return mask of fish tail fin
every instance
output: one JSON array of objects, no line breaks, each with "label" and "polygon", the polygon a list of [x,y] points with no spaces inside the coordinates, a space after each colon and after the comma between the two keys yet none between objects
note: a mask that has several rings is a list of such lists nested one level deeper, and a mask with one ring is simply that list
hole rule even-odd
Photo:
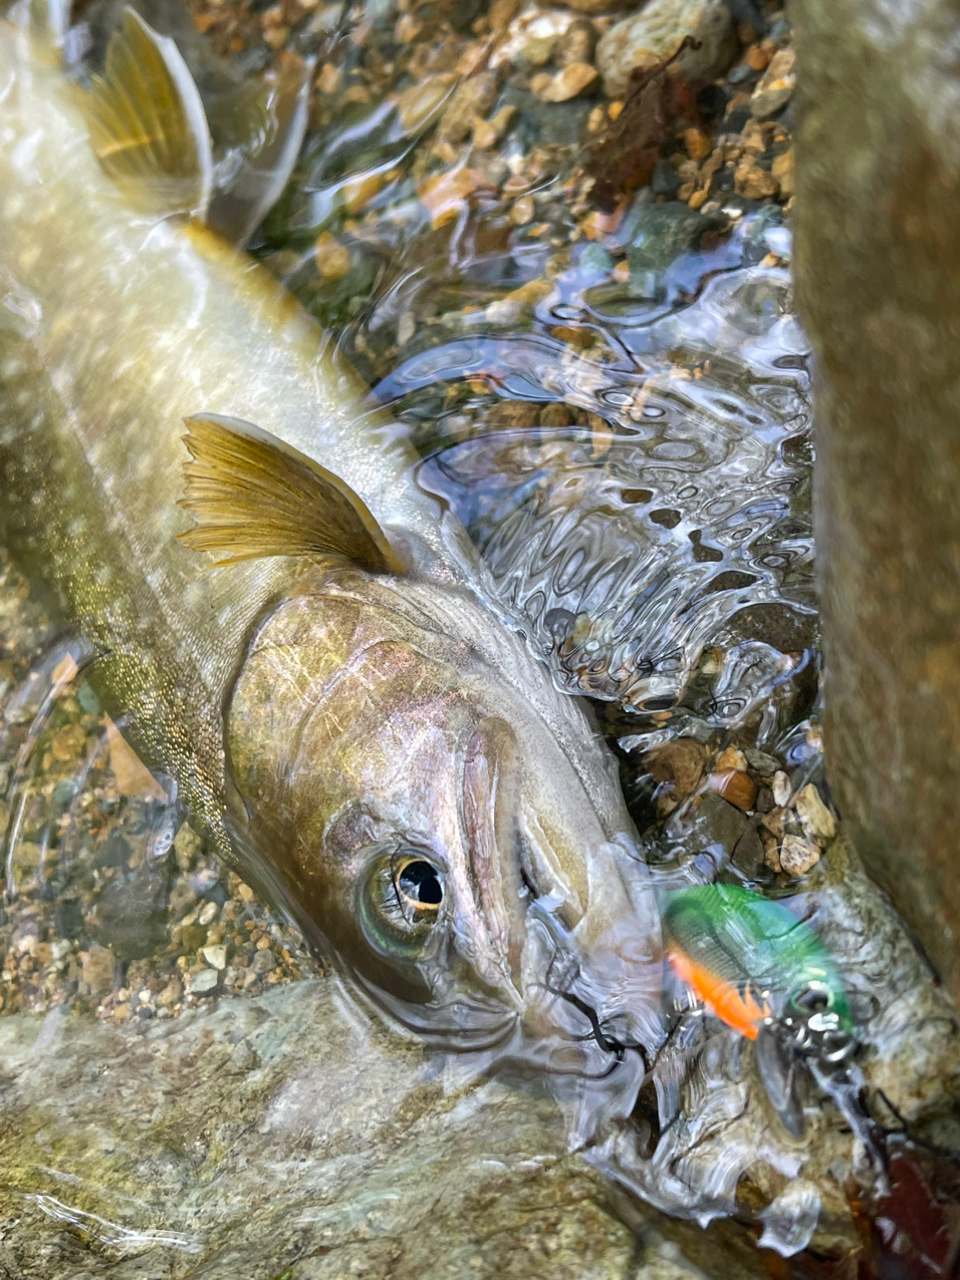
[{"label": "fish tail fin", "polygon": [[211,139],[205,111],[195,83],[173,38],[161,36],[130,8],[125,9],[120,29],[112,36],[107,49],[104,76],[95,78],[85,101],[92,146],[103,169],[137,203],[167,214],[184,213],[205,220],[211,196],[213,169]]}]

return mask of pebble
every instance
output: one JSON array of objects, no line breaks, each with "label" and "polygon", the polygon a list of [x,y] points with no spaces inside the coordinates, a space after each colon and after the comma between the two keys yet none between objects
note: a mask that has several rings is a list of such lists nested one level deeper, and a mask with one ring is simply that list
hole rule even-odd
[{"label": "pebble", "polygon": [[317,238],[314,249],[314,259],[320,276],[326,280],[338,280],[345,276],[350,266],[350,253],[348,247],[338,241],[332,232],[324,231]]},{"label": "pebble", "polygon": [[419,198],[430,214],[432,228],[436,230],[459,217],[466,200],[475,193],[489,188],[489,182],[485,173],[477,169],[460,168],[452,170],[444,170],[425,180],[418,193]]},{"label": "pebble", "polygon": [[716,771],[736,770],[746,772],[748,765],[747,759],[743,751],[735,746],[728,746],[717,758],[714,766]]},{"label": "pebble", "polygon": [[765,852],[760,836],[755,826],[749,823],[745,827],[743,834],[737,842],[732,854],[732,861],[739,871],[749,879],[754,879],[759,873],[765,862]]},{"label": "pebble", "polygon": [[499,299],[496,299],[488,305],[485,311],[485,317],[490,323],[507,325],[515,323],[525,312],[530,311],[548,294],[552,292],[553,286],[548,280],[535,279]]},{"label": "pebble", "polygon": [[792,876],[799,876],[804,874],[817,864],[821,857],[819,848],[802,836],[788,834],[783,837],[779,852],[780,869],[785,873]]},{"label": "pebble", "polygon": [[429,124],[451,91],[452,77],[447,74],[428,76],[400,94],[396,104],[397,115],[406,134],[415,134]]},{"label": "pebble", "polygon": [[683,39],[689,34],[697,43],[697,47],[685,49],[674,65],[679,73],[692,80],[709,80],[727,70],[735,57],[737,45],[733,23],[726,0],[651,0],[641,11],[613,25],[600,40],[597,47],[596,60],[608,97],[623,98],[628,91],[631,73],[636,69],[645,70],[655,67],[673,54]]},{"label": "pebble", "polygon": [[274,970],[277,966],[277,959],[269,949],[258,950],[251,962],[250,969],[255,975],[260,976],[267,974]]},{"label": "pebble", "polygon": [[225,945],[221,944],[204,946],[201,950],[201,954],[209,966],[214,970],[221,971],[226,968],[227,958],[227,949]]},{"label": "pebble", "polygon": [[343,206],[347,213],[354,214],[362,212],[373,198],[379,193],[390,179],[391,173],[378,170],[370,170],[359,174],[342,185],[340,193]]},{"label": "pebble", "polygon": [[514,202],[509,215],[511,222],[518,226],[527,225],[532,221],[535,215],[534,197],[528,194],[519,198]]},{"label": "pebble", "polygon": [[200,925],[207,926],[211,924],[216,918],[219,912],[219,907],[216,901],[207,901],[200,910],[197,916],[197,921]]},{"label": "pebble", "polygon": [[183,996],[183,984],[174,976],[157,995],[156,1001],[161,1007],[169,1009],[179,1004]]},{"label": "pebble", "polygon": [[636,0],[560,0],[565,6],[578,12],[590,14],[600,14],[627,7]]},{"label": "pebble", "polygon": [[174,838],[173,846],[179,871],[184,874],[192,870],[202,847],[203,841],[187,822],[181,825]]},{"label": "pebble", "polygon": [[772,59],[773,50],[766,42],[753,44],[746,52],[743,61],[752,72],[764,72]]},{"label": "pebble", "polygon": [[790,147],[787,151],[775,157],[771,166],[771,172],[779,184],[780,194],[784,199],[788,199],[795,194],[795,160],[793,147]]},{"label": "pebble", "polygon": [[752,155],[744,155],[736,167],[734,179],[736,193],[749,199],[760,199],[775,195],[779,189],[779,184],[775,176],[770,171],[763,169]]},{"label": "pebble", "polygon": [[836,834],[837,826],[835,817],[824,803],[816,786],[808,784],[796,796],[794,806],[805,834],[814,840],[825,842],[831,840]]},{"label": "pebble", "polygon": [[202,994],[213,990],[219,983],[219,973],[214,969],[207,968],[188,977],[188,991],[193,994]]},{"label": "pebble", "polygon": [[555,33],[539,36],[528,32],[525,40],[516,51],[513,60],[516,66],[531,68],[541,68],[546,66],[552,61],[558,37]]},{"label": "pebble", "polygon": [[783,807],[788,804],[792,796],[792,785],[789,776],[782,770],[776,770],[772,780],[772,790],[775,804],[779,807]]},{"label": "pebble", "polygon": [[489,8],[488,19],[491,31],[495,33],[499,33],[505,30],[513,20],[521,7],[521,0],[493,0]]},{"label": "pebble", "polygon": [[398,347],[403,347],[412,339],[416,331],[416,317],[412,311],[406,311],[401,316],[398,322],[397,329],[397,343]]},{"label": "pebble", "polygon": [[576,19],[557,39],[554,51],[554,60],[557,66],[561,68],[577,63],[592,63],[596,46],[597,36],[596,27],[587,19]]},{"label": "pebble", "polygon": [[505,104],[493,116],[486,120],[478,118],[473,122],[473,141],[475,146],[482,150],[490,149],[502,141],[517,114],[517,107],[512,104]]},{"label": "pebble", "polygon": [[487,117],[495,103],[500,82],[495,72],[487,71],[478,74],[463,82],[453,94],[443,113],[438,130],[438,136],[441,140],[453,143],[464,141],[470,135],[475,117]]},{"label": "pebble", "polygon": [[698,162],[710,155],[712,148],[711,141],[707,133],[701,128],[691,127],[684,132],[683,137],[684,146],[691,159]]},{"label": "pebble", "polygon": [[706,758],[705,748],[698,742],[689,738],[678,738],[648,752],[644,757],[644,763],[655,780],[662,783],[672,783],[672,797],[679,802],[685,799],[695,791],[702,776]]},{"label": "pebble", "polygon": [[780,761],[775,757],[757,749],[748,748],[745,753],[749,766],[763,775],[772,776],[780,769]]},{"label": "pebble", "polygon": [[767,69],[756,86],[750,101],[750,110],[755,119],[764,120],[781,110],[791,98],[795,85],[795,53],[792,47],[778,51],[773,57]]},{"label": "pebble", "polygon": [[745,812],[753,808],[757,792],[757,785],[750,775],[735,769],[720,773],[713,773],[709,778],[709,787],[728,802]]},{"label": "pebble", "polygon": [[595,67],[585,62],[573,62],[563,68],[553,77],[540,94],[543,101],[556,103],[567,101],[578,97],[597,84],[600,76]]},{"label": "pebble", "polygon": [[112,952],[98,944],[92,943],[81,963],[80,980],[80,988],[83,993],[99,999],[112,990],[116,968],[116,961]]}]

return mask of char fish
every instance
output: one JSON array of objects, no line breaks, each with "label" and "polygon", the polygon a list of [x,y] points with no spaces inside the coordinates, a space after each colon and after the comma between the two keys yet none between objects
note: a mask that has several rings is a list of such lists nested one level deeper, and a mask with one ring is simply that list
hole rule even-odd
[{"label": "char fish", "polygon": [[661,1038],[659,914],[637,855],[614,764],[581,706],[560,692],[482,590],[483,569],[457,521],[416,488],[404,432],[375,409],[329,338],[257,264],[205,228],[216,177],[202,103],[177,48],[128,10],[108,50],[104,75],[85,90],[69,83],[23,28],[0,21],[0,531],[22,563],[98,653],[88,675],[114,718],[122,714],[141,756],[174,778],[194,820],[228,862],[272,893],[395,1017],[445,1045],[487,1047],[588,1074],[640,1059]]}]

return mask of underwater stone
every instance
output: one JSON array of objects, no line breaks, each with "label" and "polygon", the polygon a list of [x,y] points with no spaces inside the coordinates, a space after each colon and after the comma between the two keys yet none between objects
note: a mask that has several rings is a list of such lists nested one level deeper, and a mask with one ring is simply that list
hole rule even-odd
[{"label": "underwater stone", "polygon": [[[19,1015],[0,1020],[0,1055],[6,1075],[0,1130],[0,1220],[4,1265],[12,1276],[64,1280],[106,1273],[130,1280],[191,1276],[196,1280],[246,1280],[255,1275],[327,1280],[353,1274],[407,1280],[458,1280],[465,1275],[523,1280],[540,1273],[562,1280],[693,1280],[694,1273],[676,1256],[667,1272],[654,1246],[638,1269],[635,1236],[606,1208],[603,1179],[567,1150],[566,1130],[554,1105],[533,1093],[480,1079],[449,1089],[422,1046],[372,1023],[359,1010],[344,1018],[336,984],[312,981],[135,1031],[64,1015],[55,1024]],[[36,1053],[40,1028],[58,1036],[57,1053]]]},{"label": "underwater stone", "polygon": [[608,96],[616,99],[626,95],[632,72],[649,70],[671,56],[686,36],[692,36],[697,45],[685,50],[674,63],[678,73],[690,80],[709,80],[726,70],[734,58],[737,44],[729,9],[724,0],[651,0],[640,12],[614,25],[601,39],[597,47],[596,59]]}]

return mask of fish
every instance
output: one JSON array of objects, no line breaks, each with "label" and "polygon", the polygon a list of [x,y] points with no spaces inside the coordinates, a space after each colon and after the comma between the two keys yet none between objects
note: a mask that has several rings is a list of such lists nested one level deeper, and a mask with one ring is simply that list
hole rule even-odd
[{"label": "fish", "polygon": [[[84,674],[147,765],[172,780],[192,822],[222,859],[284,909],[379,1009],[435,1044],[635,1083],[663,1032],[660,915],[622,797],[615,762],[582,705],[557,689],[495,596],[474,548],[452,513],[414,485],[412,451],[403,430],[377,406],[323,329],[243,250],[214,232],[217,174],[201,100],[177,46],[128,9],[107,50],[105,71],[85,89],[65,80],[47,39],[0,18],[0,470],[5,494],[0,532],[15,558],[96,654]],[[229,223],[250,228],[244,188],[231,190]]]},{"label": "fish", "polygon": [[803,1068],[807,1070],[821,1090],[833,1100],[865,1147],[884,1184],[888,1160],[884,1135],[865,1107],[863,1077],[855,1061],[859,1046],[855,1020],[840,968],[814,929],[788,906],[740,885],[716,883],[667,891],[662,920],[667,960],[675,973],[719,1020],[754,1044],[758,1073],[767,1097],[788,1134],[802,1139],[805,1128],[799,1085]]}]

